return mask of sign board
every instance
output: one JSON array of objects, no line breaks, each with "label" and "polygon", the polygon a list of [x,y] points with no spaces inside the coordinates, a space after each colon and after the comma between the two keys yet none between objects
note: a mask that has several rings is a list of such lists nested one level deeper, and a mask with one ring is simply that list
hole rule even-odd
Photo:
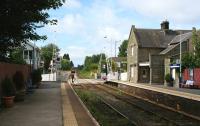
[{"label": "sign board", "polygon": [[170,68],[179,68],[180,66],[180,64],[170,64]]}]

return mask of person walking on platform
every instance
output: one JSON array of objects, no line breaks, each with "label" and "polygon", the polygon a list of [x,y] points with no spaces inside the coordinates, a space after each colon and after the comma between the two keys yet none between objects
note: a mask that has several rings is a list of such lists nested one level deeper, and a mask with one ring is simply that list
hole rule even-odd
[{"label": "person walking on platform", "polygon": [[72,80],[72,83],[74,83],[75,75],[75,70],[71,70],[71,72],[70,76]]}]

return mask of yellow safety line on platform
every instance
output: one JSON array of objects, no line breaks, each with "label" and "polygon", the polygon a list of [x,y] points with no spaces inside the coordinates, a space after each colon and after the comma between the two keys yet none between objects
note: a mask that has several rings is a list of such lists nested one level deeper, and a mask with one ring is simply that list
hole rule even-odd
[{"label": "yellow safety line on platform", "polygon": [[75,115],[73,111],[69,97],[66,90],[65,83],[61,83],[61,91],[62,101],[63,117],[63,125],[66,126],[78,126],[77,119],[76,121]]}]

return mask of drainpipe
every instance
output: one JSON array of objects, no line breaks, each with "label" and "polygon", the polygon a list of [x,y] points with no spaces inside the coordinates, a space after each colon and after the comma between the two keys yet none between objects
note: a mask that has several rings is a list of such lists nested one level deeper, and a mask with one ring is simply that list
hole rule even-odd
[{"label": "drainpipe", "polygon": [[180,33],[180,73],[179,77],[180,75],[179,82],[180,84],[181,82],[182,78],[181,80],[182,76],[181,74],[182,70],[181,72],[182,66],[182,47],[181,34],[181,30]]},{"label": "drainpipe", "polygon": [[152,82],[152,74],[151,61],[151,54],[149,52],[149,63],[150,75],[150,79],[149,83],[151,86]]}]

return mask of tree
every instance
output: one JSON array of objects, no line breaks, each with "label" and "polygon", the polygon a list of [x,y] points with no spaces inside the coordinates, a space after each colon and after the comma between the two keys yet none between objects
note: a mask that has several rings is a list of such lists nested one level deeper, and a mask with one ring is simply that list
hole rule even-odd
[{"label": "tree", "polygon": [[73,68],[74,66],[73,61],[70,61],[70,68]]},{"label": "tree", "polygon": [[91,64],[97,64],[98,67],[99,63],[101,57],[102,55],[102,62],[105,61],[106,57],[105,59],[105,54],[101,53],[103,54],[99,54],[90,56],[86,56],[85,58],[84,65],[84,69],[89,70],[91,70],[95,67],[91,67]]},{"label": "tree", "polygon": [[44,35],[40,35],[36,33],[36,29],[39,28],[43,27],[48,24],[52,25],[56,24],[56,20],[52,19],[49,19],[49,15],[47,11],[47,10],[52,9],[58,9],[63,4],[64,0],[1,0],[0,3],[0,30],[0,60],[3,61],[10,57],[7,55],[11,52],[10,51],[17,47],[23,46],[21,45],[31,40],[35,41],[43,39],[45,40],[47,37]]},{"label": "tree", "polygon": [[70,61],[66,59],[62,59],[61,64],[61,69],[64,70],[70,70],[71,69],[70,66]]},{"label": "tree", "polygon": [[79,65],[77,66],[78,70],[81,70],[85,67],[83,65]]},{"label": "tree", "polygon": [[26,64],[26,62],[23,58],[23,52],[22,48],[16,48],[15,50],[11,52],[10,56],[10,60],[12,63],[21,64]]},{"label": "tree", "polygon": [[84,65],[84,69],[89,70],[89,67],[92,62],[92,58],[90,56],[86,56],[85,58]]},{"label": "tree", "polygon": [[185,53],[182,57],[182,69],[189,68],[194,68],[195,66],[195,58],[193,54],[191,53]]},{"label": "tree", "polygon": [[128,40],[124,40],[120,46],[119,49],[118,57],[127,57],[127,52]]},{"label": "tree", "polygon": [[[106,73],[106,57],[104,53],[100,53],[102,54],[98,54],[90,56],[86,56],[84,61],[84,65],[78,65],[78,70],[80,70],[79,75],[80,77],[87,78],[91,78],[94,74],[95,73],[98,71],[99,67],[101,68],[101,71],[105,71]],[[101,60],[101,64],[100,62]]]},{"label": "tree", "polygon": [[69,54],[64,54],[63,56],[63,60],[64,59],[70,60]]},{"label": "tree", "polygon": [[50,43],[52,44],[49,44],[41,48],[41,57],[44,62],[44,67],[45,71],[49,71],[48,70],[50,64],[51,59],[52,61],[53,51],[54,53],[59,52],[59,49],[57,45]]},{"label": "tree", "polygon": [[117,70],[118,64],[112,60],[111,63],[112,67],[112,71],[116,72]]},{"label": "tree", "polygon": [[192,34],[192,41],[194,48],[194,52],[192,53],[190,52],[183,55],[182,59],[182,63],[183,69],[186,68],[191,68],[200,67],[200,31],[195,29],[194,27]]},{"label": "tree", "polygon": [[91,71],[96,71],[96,65],[98,70],[99,61],[100,63],[100,57],[101,59],[101,64],[103,65],[104,62],[105,64],[106,57],[104,53],[95,55],[90,56],[86,56],[85,58],[84,65],[84,70]]},{"label": "tree", "polygon": [[193,31],[192,38],[193,45],[195,49],[194,48],[194,53],[195,63],[196,67],[200,67],[200,30],[196,30],[194,27]]}]

